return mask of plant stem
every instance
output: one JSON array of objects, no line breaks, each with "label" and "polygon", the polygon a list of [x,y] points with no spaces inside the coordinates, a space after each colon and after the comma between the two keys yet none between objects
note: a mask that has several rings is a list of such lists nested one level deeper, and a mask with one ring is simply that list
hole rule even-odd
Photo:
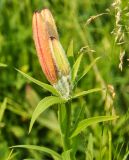
[{"label": "plant stem", "polygon": [[59,105],[59,115],[58,119],[59,117],[59,121],[61,132],[61,134],[63,146],[64,151],[66,151],[70,149],[70,141],[69,137],[71,124],[71,104],[69,103],[65,103],[67,104]]},{"label": "plant stem", "polygon": [[61,105],[63,104],[59,105],[59,118],[58,116],[60,125],[61,133],[62,140],[63,146],[63,150],[66,151],[70,149],[70,141],[69,137],[71,124],[71,104],[69,103],[68,102],[66,106],[66,104]]},{"label": "plant stem", "polygon": [[66,107],[66,131],[64,137],[64,145],[66,146],[66,150],[68,150],[72,147],[69,146],[71,146],[69,137],[71,125],[71,103],[70,101]]},{"label": "plant stem", "polygon": [[[62,105],[61,103],[59,106],[58,114],[59,118],[58,116],[61,132],[61,134],[63,146],[63,151],[67,151],[73,148],[72,147],[71,141],[69,137],[70,136],[71,124],[71,101],[70,101],[67,103]],[[71,153],[71,160],[75,160],[75,154],[73,153]]]},{"label": "plant stem", "polygon": [[112,141],[111,143],[112,139],[111,131],[109,129],[108,133],[109,137],[109,160],[113,159],[112,158],[112,152],[111,154],[112,150],[112,143],[111,145]]}]

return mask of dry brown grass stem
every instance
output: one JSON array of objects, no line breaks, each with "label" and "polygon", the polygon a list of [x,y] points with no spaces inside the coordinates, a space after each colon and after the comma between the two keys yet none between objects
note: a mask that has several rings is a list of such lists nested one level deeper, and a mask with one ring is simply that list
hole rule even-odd
[{"label": "dry brown grass stem", "polygon": [[[114,0],[113,4],[112,5],[113,9],[114,7],[115,15],[115,26],[112,32],[110,33],[114,34],[115,38],[115,42],[119,47],[120,45],[120,52],[119,61],[120,59],[119,66],[118,64],[120,70],[122,71],[123,69],[123,61],[125,54],[125,50],[123,46],[125,43],[125,34],[124,27],[125,27],[122,23],[122,13],[124,9],[124,11],[128,10],[128,7],[125,7],[122,11],[121,7],[122,1],[120,0]],[[127,17],[128,13],[128,11],[126,14]]]},{"label": "dry brown grass stem", "polygon": [[86,25],[88,25],[89,24],[97,18],[103,15],[108,15],[110,13],[103,13],[96,15],[92,16],[86,21]]}]

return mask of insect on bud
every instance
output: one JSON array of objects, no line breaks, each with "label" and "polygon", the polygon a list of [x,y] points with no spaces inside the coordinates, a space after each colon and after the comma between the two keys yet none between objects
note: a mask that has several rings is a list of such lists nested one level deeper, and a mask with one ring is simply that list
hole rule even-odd
[{"label": "insect on bud", "polygon": [[64,50],[61,44],[60,43],[58,36],[58,34],[54,19],[51,13],[48,9],[45,9],[40,12],[35,12],[33,16],[32,29],[33,27],[33,37],[35,44],[39,60],[40,64],[45,75],[48,80],[60,93],[64,98],[68,98],[70,95],[72,89],[71,80],[71,72],[69,63]]}]

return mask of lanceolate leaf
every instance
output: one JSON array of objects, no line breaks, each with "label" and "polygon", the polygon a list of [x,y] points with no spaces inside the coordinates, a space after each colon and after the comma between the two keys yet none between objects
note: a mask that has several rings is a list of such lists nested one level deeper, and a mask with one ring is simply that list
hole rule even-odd
[{"label": "lanceolate leaf", "polygon": [[55,88],[48,84],[42,82],[33,78],[27,74],[26,74],[23,72],[17,69],[16,69],[18,72],[31,81],[40,86],[46,90],[50,92],[54,95],[59,95],[59,94]]},{"label": "lanceolate leaf", "polygon": [[127,160],[127,158],[129,154],[129,149],[126,154],[124,156],[122,160]]},{"label": "lanceolate leaf", "polygon": [[40,114],[44,112],[46,109],[55,104],[64,103],[66,102],[66,100],[62,98],[53,96],[48,96],[50,97],[47,97],[41,100],[34,111],[32,115],[31,122],[30,123],[29,132],[30,132],[32,128],[34,123]]},{"label": "lanceolate leaf", "polygon": [[89,158],[90,156],[92,160],[93,160],[94,154],[94,148],[93,150],[94,144],[93,145],[94,141],[94,138],[90,132],[88,139],[88,140],[87,144],[88,142],[86,149],[85,148],[86,152],[86,158],[87,156],[86,160],[89,160],[88,156]]},{"label": "lanceolate leaf", "polygon": [[0,67],[7,67],[7,65],[2,63],[0,63]]},{"label": "lanceolate leaf", "polygon": [[69,46],[67,50],[67,56],[71,66],[73,66],[74,62],[74,58],[73,47],[73,40],[71,40]]},{"label": "lanceolate leaf", "polygon": [[1,122],[4,115],[5,110],[7,105],[7,98],[5,98],[1,106],[0,107],[0,122]]},{"label": "lanceolate leaf", "polygon": [[70,156],[71,150],[68,150],[62,153],[62,160],[71,160]]},{"label": "lanceolate leaf", "polygon": [[73,66],[72,71],[72,81],[73,83],[76,79],[77,75],[80,65],[83,55],[84,54],[80,54],[80,55],[77,59]]},{"label": "lanceolate leaf", "polygon": [[72,99],[78,98],[78,97],[87,95],[87,94],[100,91],[103,89],[99,88],[93,88],[95,89],[86,90],[88,91],[83,91],[72,96]]},{"label": "lanceolate leaf", "polygon": [[73,40],[71,40],[69,46],[67,50],[67,54],[68,58],[70,57],[74,57],[73,52]]},{"label": "lanceolate leaf", "polygon": [[85,69],[80,76],[79,76],[77,81],[80,81],[88,72],[93,66],[96,62],[96,61],[100,59],[102,57],[97,57],[89,66],[85,68]]},{"label": "lanceolate leaf", "polygon": [[13,153],[13,149],[12,149],[9,154],[6,160],[10,160]]},{"label": "lanceolate leaf", "polygon": [[60,160],[61,160],[61,156],[56,152],[51,149],[44,147],[33,145],[16,145],[18,146],[13,146],[10,148],[22,148],[31,149],[44,152],[51,155],[53,157],[54,156],[58,158]]},{"label": "lanceolate leaf", "polygon": [[86,128],[91,125],[101,122],[112,120],[116,119],[119,117],[117,116],[97,116],[99,117],[94,117],[82,120],[83,121],[79,122],[76,128],[73,132],[71,136],[71,138],[75,137],[77,135],[81,132]]}]

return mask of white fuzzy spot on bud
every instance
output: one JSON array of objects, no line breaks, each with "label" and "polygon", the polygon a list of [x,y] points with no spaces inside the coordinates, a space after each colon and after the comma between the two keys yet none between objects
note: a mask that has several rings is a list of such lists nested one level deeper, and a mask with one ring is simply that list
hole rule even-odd
[{"label": "white fuzzy spot on bud", "polygon": [[65,75],[61,76],[57,83],[53,85],[59,92],[61,95],[63,97],[67,99],[69,98],[72,90],[71,77],[70,75],[64,76]]}]

